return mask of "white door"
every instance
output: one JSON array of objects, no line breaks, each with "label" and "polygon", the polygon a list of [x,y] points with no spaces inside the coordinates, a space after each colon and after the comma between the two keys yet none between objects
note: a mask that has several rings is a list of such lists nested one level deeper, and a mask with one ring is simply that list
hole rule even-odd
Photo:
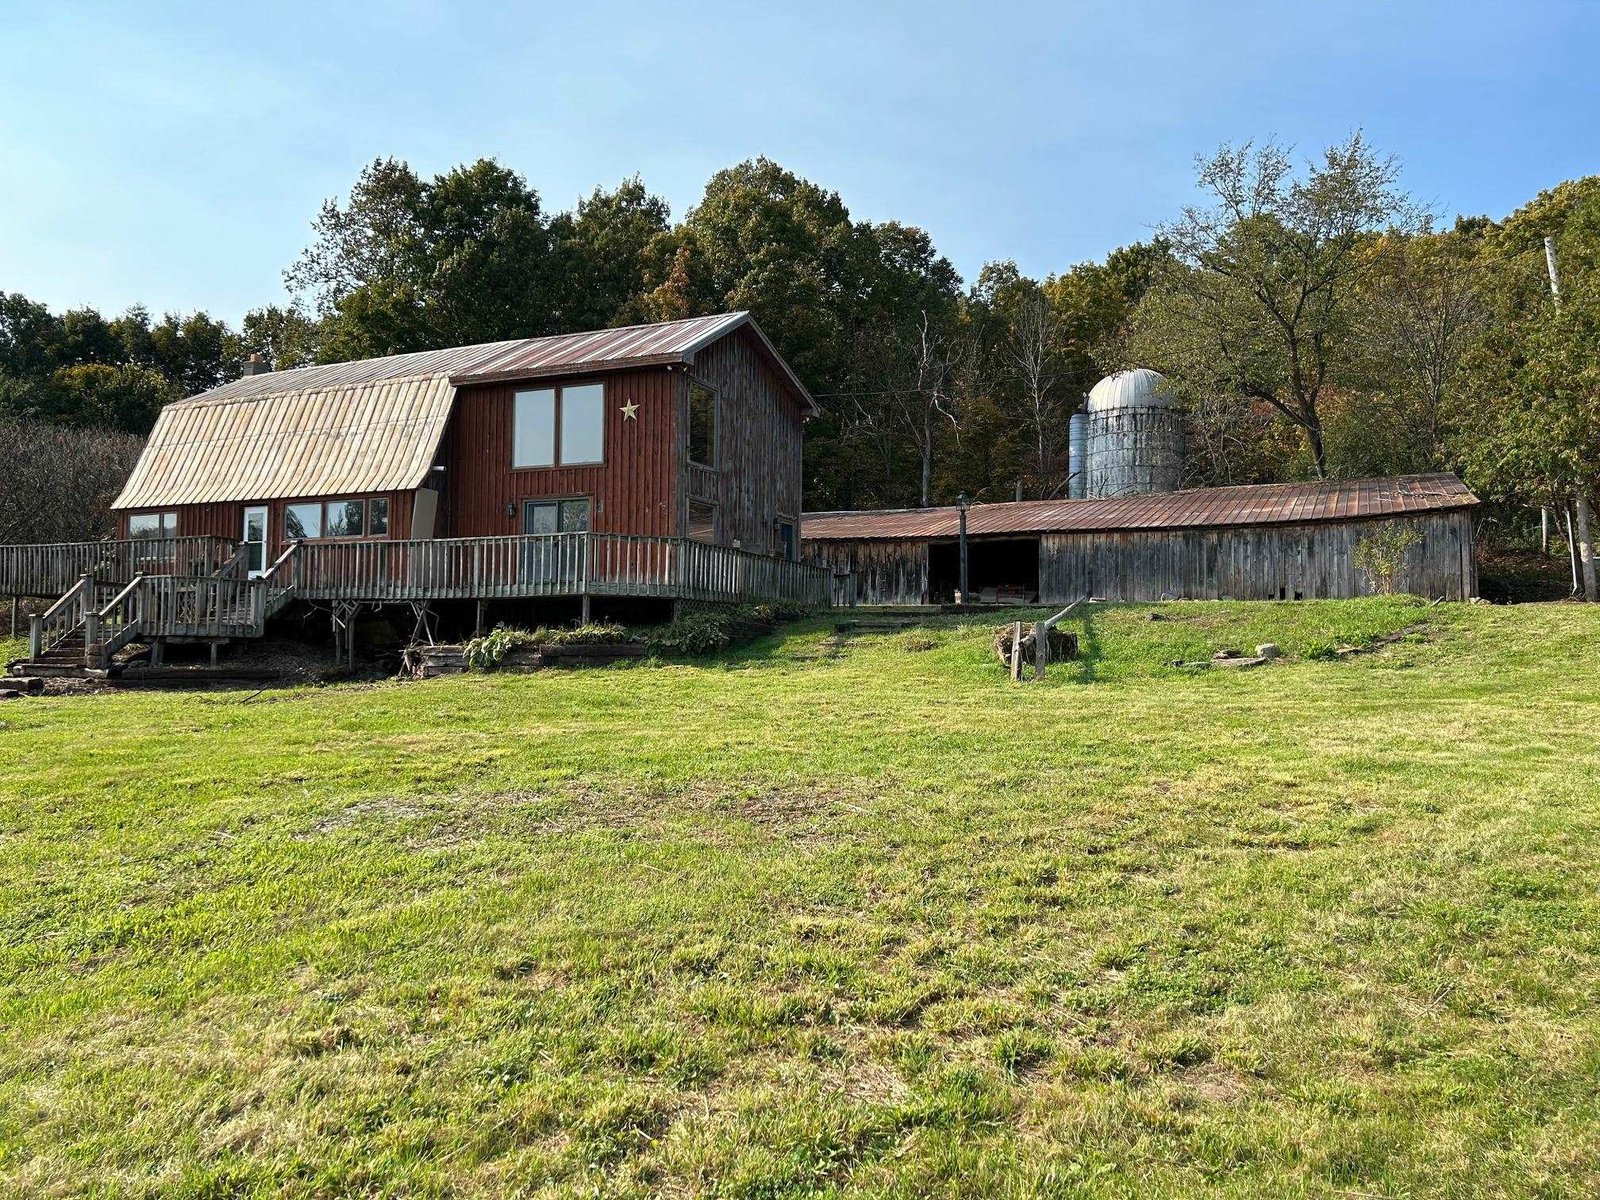
[{"label": "white door", "polygon": [[266,566],[265,560],[268,518],[268,509],[264,506],[244,508],[243,513],[243,529],[242,540],[246,553],[246,563],[249,576],[256,577],[263,573]]}]

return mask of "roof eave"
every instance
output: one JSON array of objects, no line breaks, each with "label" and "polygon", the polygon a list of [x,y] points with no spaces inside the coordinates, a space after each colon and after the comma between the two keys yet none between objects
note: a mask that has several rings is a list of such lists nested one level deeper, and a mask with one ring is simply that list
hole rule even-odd
[{"label": "roof eave", "polygon": [[624,360],[597,360],[556,366],[511,368],[503,370],[452,375],[449,382],[456,387],[492,383],[503,383],[567,377],[589,374],[607,373],[646,367],[688,365],[691,360],[689,355],[679,352],[635,357]]},{"label": "roof eave", "polygon": [[701,350],[740,328],[748,328],[756,337],[764,358],[781,375],[801,401],[807,417],[819,416],[821,412],[820,406],[796,373],[780,353],[749,312],[742,310],[731,315],[734,319],[707,332],[685,351],[690,359]]}]

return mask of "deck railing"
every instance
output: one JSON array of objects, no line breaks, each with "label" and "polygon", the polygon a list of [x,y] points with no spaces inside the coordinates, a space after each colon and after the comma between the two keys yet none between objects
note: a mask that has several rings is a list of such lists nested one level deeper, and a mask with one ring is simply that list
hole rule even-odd
[{"label": "deck railing", "polygon": [[98,584],[122,587],[139,575],[211,575],[226,564],[235,553],[235,543],[227,539],[201,536],[158,539],[130,539],[96,542],[25,545],[0,545],[0,596],[59,597],[85,575],[93,576]]},{"label": "deck railing", "polygon": [[780,601],[816,605],[828,604],[832,575],[826,568],[684,539],[600,533],[562,534],[402,541],[302,542],[285,584],[300,598],[386,601],[612,595],[717,601]]}]

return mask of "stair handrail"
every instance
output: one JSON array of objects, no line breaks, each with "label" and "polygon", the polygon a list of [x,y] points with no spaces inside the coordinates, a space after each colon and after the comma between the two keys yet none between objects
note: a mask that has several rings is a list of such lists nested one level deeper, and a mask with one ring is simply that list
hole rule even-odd
[{"label": "stair handrail", "polygon": [[[296,558],[301,544],[297,541],[291,543],[266,570],[250,582],[251,586],[250,606],[252,627],[258,637],[264,633],[266,619],[282,605],[272,603],[279,597],[285,597],[296,586],[292,580],[285,586],[274,589],[273,581],[279,570],[292,562]],[[273,596],[275,590],[278,596]]]},{"label": "stair handrail", "polygon": [[92,589],[94,577],[92,573],[81,576],[77,582],[70,588],[47,610],[33,619],[38,620],[48,620],[58,615],[62,609],[77,599],[80,594]]},{"label": "stair handrail", "polygon": [[[142,623],[143,614],[131,615],[126,608],[129,598],[136,593],[143,596],[146,575],[139,573],[105,605],[97,610],[86,612],[84,618],[84,649],[86,666],[104,669],[109,666],[112,654],[133,639]],[[121,621],[110,639],[103,639],[103,625],[121,612]]]},{"label": "stair handrail", "polygon": [[239,578],[247,574],[246,568],[249,552],[249,543],[239,543],[232,556],[213,573],[213,578]]},{"label": "stair handrail", "polygon": [[125,601],[130,594],[144,585],[145,575],[141,573],[137,575],[109,602],[94,614],[103,620],[112,615],[114,610]]},{"label": "stair handrail", "polygon": [[[93,572],[84,575],[43,613],[30,617],[29,656],[31,661],[38,661],[46,650],[45,632],[47,625],[60,624],[64,626],[59,636],[51,640],[51,645],[58,643],[86,620],[95,585]],[[62,617],[75,606],[79,609],[75,619],[68,623]]]}]

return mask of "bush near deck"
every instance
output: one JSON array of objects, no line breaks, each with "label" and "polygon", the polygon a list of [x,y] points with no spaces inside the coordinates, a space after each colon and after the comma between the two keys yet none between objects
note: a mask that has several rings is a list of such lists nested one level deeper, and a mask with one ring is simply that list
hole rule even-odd
[{"label": "bush near deck", "polygon": [[[243,694],[115,695],[10,702],[0,721],[0,1193],[113,1196],[556,1195],[1569,1196],[1600,1187],[1600,752],[1599,613],[1576,606],[1426,608],[1398,599],[1338,604],[1095,607],[1073,621],[1085,654],[1040,684],[1012,685],[991,655],[992,621],[944,620],[911,650],[903,633],[838,638],[822,619],[712,663]],[[1287,660],[1255,671],[1183,673],[1163,665],[1272,640]],[[1338,661],[1318,655],[1403,630],[1402,641]]]}]

